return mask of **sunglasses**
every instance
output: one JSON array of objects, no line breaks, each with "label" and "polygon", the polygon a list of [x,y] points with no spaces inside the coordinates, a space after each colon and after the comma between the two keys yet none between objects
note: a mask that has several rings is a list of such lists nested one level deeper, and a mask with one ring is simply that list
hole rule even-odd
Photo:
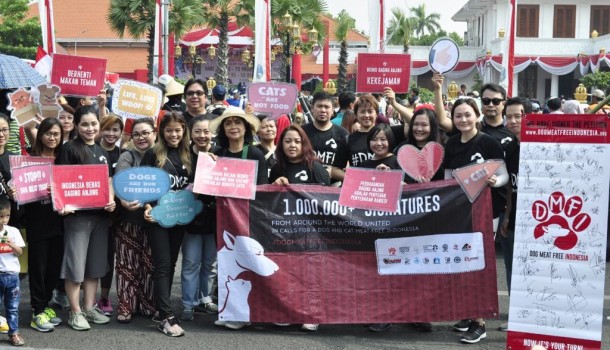
[{"label": "sunglasses", "polygon": [[489,98],[482,98],[481,100],[483,105],[489,105],[490,101],[491,102],[496,106],[500,104],[500,103],[504,101],[504,99],[496,98],[491,99]]},{"label": "sunglasses", "polygon": [[195,95],[198,95],[196,96],[200,97],[204,95],[204,91],[200,90],[196,90],[198,91],[188,91],[186,92],[186,96],[191,97]]}]

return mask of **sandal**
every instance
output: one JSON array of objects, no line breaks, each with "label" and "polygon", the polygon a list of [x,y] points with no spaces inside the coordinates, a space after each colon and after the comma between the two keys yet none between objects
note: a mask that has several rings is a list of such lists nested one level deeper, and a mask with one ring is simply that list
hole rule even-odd
[{"label": "sandal", "polygon": [[9,335],[10,342],[11,342],[13,346],[23,346],[25,343],[24,339],[17,333]]},{"label": "sandal", "polygon": [[131,313],[128,313],[124,314],[118,314],[117,317],[117,321],[121,323],[127,323],[131,322],[132,316],[132,314]]}]

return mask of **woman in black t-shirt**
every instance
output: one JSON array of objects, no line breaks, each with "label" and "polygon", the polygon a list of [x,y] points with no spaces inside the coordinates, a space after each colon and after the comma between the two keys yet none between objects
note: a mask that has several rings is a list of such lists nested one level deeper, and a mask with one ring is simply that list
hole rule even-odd
[{"label": "woman in black t-shirt", "polygon": [[373,158],[360,163],[359,167],[366,168],[373,168],[379,170],[399,170],[401,169],[396,156],[391,152],[394,148],[395,144],[394,136],[390,127],[388,124],[378,124],[369,131],[367,135],[367,143],[369,147],[369,151],[373,153]]},{"label": "woman in black t-shirt", "polygon": [[277,135],[277,131],[276,122],[265,116],[263,119],[259,117],[260,121],[260,126],[257,135],[260,143],[255,146],[263,153],[266,160],[267,167],[269,171],[277,162],[275,154],[276,147],[275,143],[275,139]]},{"label": "woman in black t-shirt", "polygon": [[330,185],[330,177],[327,171],[322,164],[316,157],[311,144],[306,134],[299,126],[291,125],[285,129],[280,136],[280,144],[276,149],[277,164],[271,170],[270,183],[282,185],[295,184],[313,184]]}]

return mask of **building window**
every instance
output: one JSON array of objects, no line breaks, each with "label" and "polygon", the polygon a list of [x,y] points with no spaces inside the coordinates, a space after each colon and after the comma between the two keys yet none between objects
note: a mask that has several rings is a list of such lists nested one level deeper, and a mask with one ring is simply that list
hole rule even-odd
[{"label": "building window", "polygon": [[596,29],[600,36],[610,34],[610,6],[591,6],[590,29],[589,33]]},{"label": "building window", "polygon": [[516,37],[531,37],[535,38],[538,37],[539,27],[539,5],[517,5],[517,20]]},{"label": "building window", "polygon": [[554,5],[554,19],[553,38],[575,38],[575,33],[576,5]]}]

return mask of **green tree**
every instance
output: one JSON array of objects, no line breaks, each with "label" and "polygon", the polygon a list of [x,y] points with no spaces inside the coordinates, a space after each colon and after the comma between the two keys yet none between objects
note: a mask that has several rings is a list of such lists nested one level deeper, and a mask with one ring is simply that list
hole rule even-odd
[{"label": "green tree", "polygon": [[403,53],[407,53],[412,40],[415,26],[415,22],[413,18],[408,16],[400,7],[396,7],[391,10],[393,16],[390,20],[387,31],[388,35],[387,38],[389,44],[396,45],[403,45]]},{"label": "green tree", "polygon": [[36,54],[37,45],[42,43],[42,38],[40,22],[38,18],[25,19],[29,9],[28,0],[5,0],[0,2],[0,41],[0,52],[6,54],[13,55],[21,58],[34,59]]},{"label": "green tree", "polygon": [[412,45],[425,46],[430,46],[439,38],[444,37],[448,37],[455,41],[458,46],[463,46],[463,40],[456,32],[448,33],[442,29],[437,32],[433,34],[426,34],[412,40]]},{"label": "green tree", "polygon": [[347,41],[348,33],[355,28],[355,19],[349,15],[348,11],[342,10],[337,17],[337,25],[334,33],[335,39],[341,43],[339,57],[337,88],[339,94],[343,92],[347,89],[347,84],[348,50],[348,43]]},{"label": "green tree", "polygon": [[[147,64],[149,81],[152,82],[153,78],[154,39],[155,23],[155,0],[111,0],[107,20],[113,32],[117,34],[122,39],[126,32],[135,38],[140,38],[146,35],[148,40],[148,55]],[[170,8],[169,21],[169,32],[175,34],[178,38],[195,26],[204,23],[204,18],[203,13],[204,9],[200,1],[196,0],[173,0]]]},{"label": "green tree", "polygon": [[610,87],[610,72],[597,71],[597,72],[588,74],[580,78],[579,80],[589,91],[592,89],[600,89],[604,91]]},{"label": "green tree", "polygon": [[420,36],[424,35],[426,30],[430,34],[434,34],[436,31],[441,29],[440,25],[438,22],[440,19],[440,14],[436,13],[428,14],[426,13],[425,4],[418,5],[420,6],[410,8],[410,11],[413,16],[414,22],[414,32]]}]

